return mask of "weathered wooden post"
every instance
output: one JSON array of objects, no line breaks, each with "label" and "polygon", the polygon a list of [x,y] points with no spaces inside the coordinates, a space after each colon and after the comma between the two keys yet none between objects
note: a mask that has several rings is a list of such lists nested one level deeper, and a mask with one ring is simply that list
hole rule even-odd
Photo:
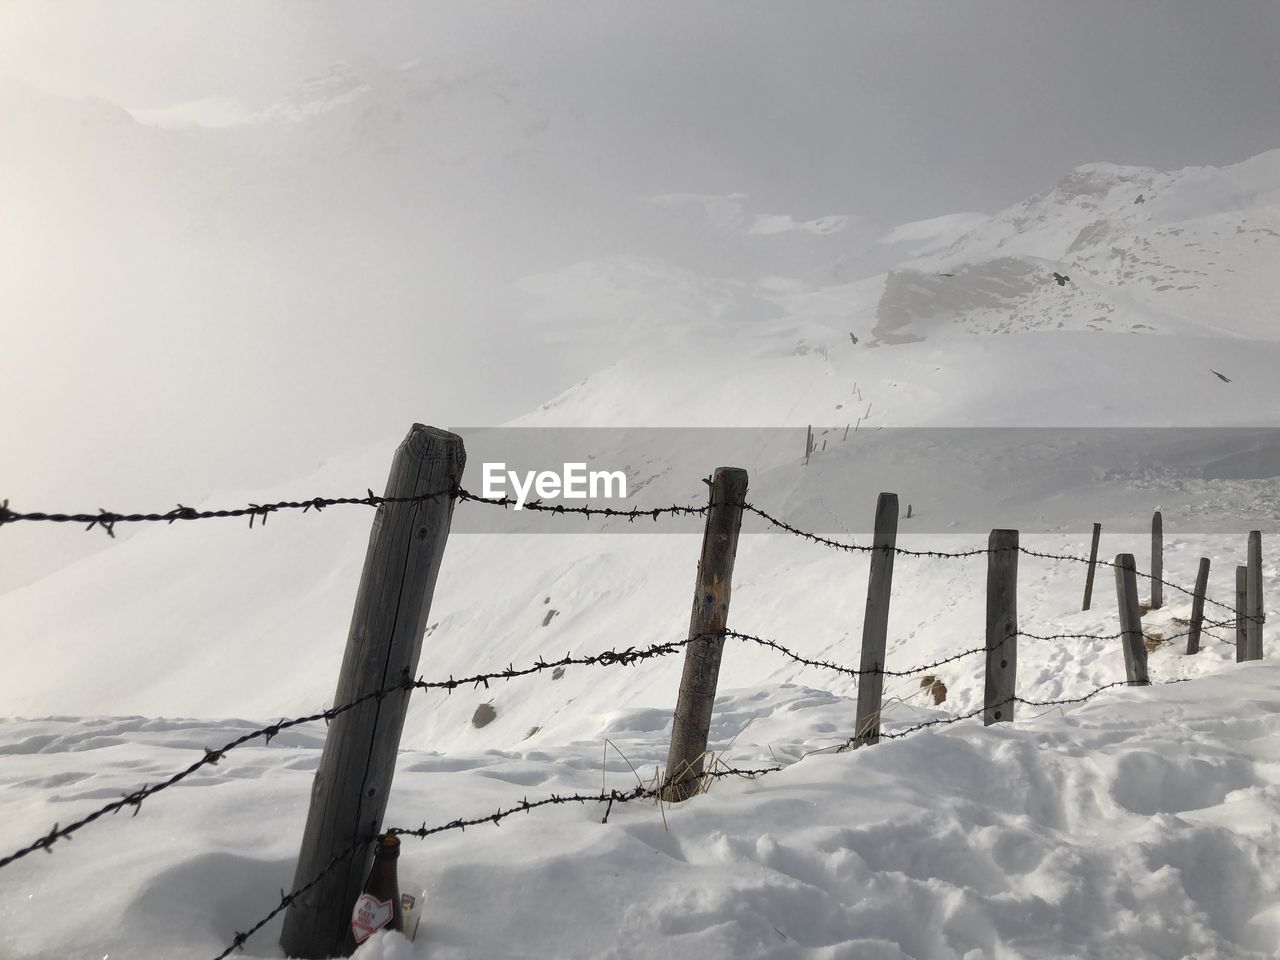
[{"label": "weathered wooden post", "polygon": [[815,445],[812,428],[812,425],[808,425],[806,435],[806,445],[805,464],[808,464]]},{"label": "weathered wooden post", "polygon": [[1235,607],[1237,612],[1236,617],[1236,662],[1243,662],[1249,659],[1247,639],[1247,601],[1248,567],[1244,565],[1238,565],[1236,571]]},{"label": "weathered wooden post", "polygon": [[893,493],[880,493],[877,502],[863,632],[856,714],[853,747],[877,743],[879,739],[885,658],[899,507],[897,495]]},{"label": "weathered wooden post", "polygon": [[1148,685],[1147,656],[1139,608],[1135,558],[1131,553],[1116,556],[1115,565],[1117,595],[1127,679],[1131,685]]},{"label": "weathered wooden post", "polygon": [[1261,532],[1256,530],[1250,532],[1248,540],[1248,554],[1245,609],[1248,615],[1248,621],[1246,633],[1248,660],[1261,660],[1263,656],[1263,635],[1264,615],[1262,565],[1262,545]]},{"label": "weathered wooden post", "polygon": [[[385,491],[386,498],[425,498],[377,506],[333,703],[345,704],[415,676],[431,602],[451,522],[454,501],[452,490],[460,481],[465,463],[464,442],[457,435],[416,423],[396,451]],[[281,940],[286,955],[315,960],[344,954],[353,908],[370,869],[373,839],[380,833],[411,689],[397,689],[343,713],[332,720],[312,789],[310,806],[294,881],[294,890],[325,874],[319,882],[292,902],[285,917]],[[365,841],[355,855],[324,873],[334,859]]]},{"label": "weathered wooden post", "polygon": [[1018,623],[1017,608],[1017,578],[1019,547],[1019,531],[998,529],[990,532],[989,543],[987,584],[986,665],[984,724],[1012,721],[1014,717],[1016,686]]},{"label": "weathered wooden post", "polygon": [[724,640],[721,632],[726,628],[731,594],[732,577],[748,481],[747,471],[734,467],[717,468],[710,483],[710,498],[699,563],[682,676],[674,718],[662,797],[669,802],[679,802],[700,792]]},{"label": "weathered wooden post", "polygon": [[1086,611],[1090,610],[1094,584],[1097,560],[1100,542],[1101,523],[1093,523],[1092,540],[1088,565],[1082,610]]},{"label": "weathered wooden post", "polygon": [[1211,563],[1210,558],[1202,557],[1200,561],[1193,599],[1186,652],[1189,656],[1198,653],[1202,631],[1204,608]]},{"label": "weathered wooden post", "polygon": [[1163,534],[1162,513],[1158,510],[1153,514],[1151,540],[1151,575],[1150,610],[1162,609],[1163,603]]}]

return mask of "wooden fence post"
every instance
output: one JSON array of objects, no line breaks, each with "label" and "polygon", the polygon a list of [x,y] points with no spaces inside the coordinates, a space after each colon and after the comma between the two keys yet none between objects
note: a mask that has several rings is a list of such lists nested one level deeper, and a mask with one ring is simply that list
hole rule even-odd
[{"label": "wooden fence post", "polygon": [[1244,565],[1238,565],[1236,571],[1235,607],[1237,612],[1236,627],[1236,662],[1242,662],[1248,660],[1247,628],[1247,599],[1248,567]]},{"label": "wooden fence post", "polygon": [[1202,556],[1199,566],[1193,599],[1186,652],[1189,656],[1198,653],[1202,631],[1204,607],[1211,562],[1209,558]]},{"label": "wooden fence post", "polygon": [[1246,633],[1248,660],[1261,660],[1263,656],[1263,634],[1264,614],[1262,568],[1262,548],[1261,531],[1250,531],[1248,542],[1248,572],[1246,586],[1246,608],[1248,620]]},{"label": "wooden fence post", "polygon": [[[454,501],[451,489],[460,482],[465,462],[464,442],[457,435],[416,423],[396,450],[384,495],[389,498],[413,498],[444,491],[434,499],[380,505],[375,513],[334,702],[342,705],[415,676],[431,602],[451,522]],[[280,941],[288,957],[330,958],[347,952],[352,910],[367,876],[373,853],[372,842],[381,830],[411,689],[398,689],[380,698],[374,698],[332,719],[312,788],[310,806],[294,881],[294,890],[326,873],[320,881],[288,906]],[[355,855],[324,873],[332,862],[353,846],[367,842]]]},{"label": "wooden fence post", "polygon": [[1162,609],[1163,603],[1163,534],[1162,513],[1158,510],[1153,514],[1151,540],[1151,575],[1150,610]]},{"label": "wooden fence post", "polygon": [[1086,580],[1082,610],[1086,611],[1090,610],[1094,584],[1097,560],[1100,542],[1101,523],[1093,523],[1093,530],[1089,561],[1087,569]]},{"label": "wooden fence post", "polygon": [[855,726],[854,747],[879,741],[884,669],[899,507],[897,494],[881,493],[878,498],[874,524],[874,532],[863,631],[860,669],[864,672],[859,676]]},{"label": "wooden fence post", "polygon": [[1017,609],[1017,581],[1019,537],[1018,530],[992,530],[989,539],[987,590],[986,644],[986,667],[984,724],[1013,721],[1015,710],[1018,622]]},{"label": "wooden fence post", "polygon": [[806,435],[806,444],[805,465],[809,463],[810,456],[814,449],[815,444],[813,435],[812,426],[808,424]]},{"label": "wooden fence post", "polygon": [[1135,685],[1148,685],[1147,656],[1139,607],[1135,557],[1131,554],[1121,554],[1116,557],[1116,581],[1118,604],[1126,669],[1126,676],[1129,683]]},{"label": "wooden fence post", "polygon": [[700,792],[724,640],[720,633],[726,628],[731,594],[732,577],[748,481],[747,471],[734,467],[717,468],[710,483],[710,499],[696,581],[685,658],[674,719],[662,797],[669,802],[679,802]]}]

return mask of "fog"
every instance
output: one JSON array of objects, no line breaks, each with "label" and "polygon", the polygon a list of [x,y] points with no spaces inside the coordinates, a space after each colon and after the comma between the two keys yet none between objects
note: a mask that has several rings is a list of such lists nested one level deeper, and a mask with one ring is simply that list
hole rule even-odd
[{"label": "fog", "polygon": [[[992,210],[1046,188],[1077,163],[1099,160],[1165,167],[1232,162],[1280,145],[1280,9],[1273,2],[1210,4],[1190,0],[839,3],[387,2],[368,9],[332,2],[7,2],[0,6],[0,342],[0,496],[21,510],[161,509],[307,475],[323,458],[371,443],[391,447],[413,420],[445,425],[497,423],[522,413],[616,358],[619,343],[591,327],[548,334],[511,291],[514,281],[592,258],[625,255],[662,259],[703,274],[743,278],[804,268],[682,211],[646,201],[661,194],[742,195],[729,203],[755,214],[851,215],[847,255],[855,264],[878,234],[900,223],[963,210]],[[70,529],[0,529],[0,590],[24,583],[106,540]],[[297,496],[350,492],[296,489]]]}]

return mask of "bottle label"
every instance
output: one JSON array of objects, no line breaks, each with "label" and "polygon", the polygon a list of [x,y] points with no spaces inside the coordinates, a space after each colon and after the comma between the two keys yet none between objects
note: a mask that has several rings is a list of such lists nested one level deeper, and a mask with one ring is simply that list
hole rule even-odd
[{"label": "bottle label", "polygon": [[352,925],[354,939],[357,944],[361,943],[378,930],[389,925],[394,917],[393,902],[379,900],[365,892],[358,899],[353,910]]}]

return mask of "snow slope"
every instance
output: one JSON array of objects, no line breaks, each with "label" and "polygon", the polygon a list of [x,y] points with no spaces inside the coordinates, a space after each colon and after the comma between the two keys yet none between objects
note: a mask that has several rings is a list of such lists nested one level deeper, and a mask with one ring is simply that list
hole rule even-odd
[{"label": "snow slope", "polygon": [[[707,797],[661,811],[650,804],[615,806],[604,825],[601,805],[556,807],[424,841],[406,840],[399,871],[405,885],[426,890],[425,920],[412,946],[394,934],[361,948],[361,958],[657,957],[688,949],[713,959],[749,957],[968,960],[983,958],[1266,958],[1280,934],[1275,863],[1280,856],[1275,665],[1231,665],[1196,683],[1109,692],[1087,705],[989,728],[967,721],[851,753],[800,756],[846,729],[852,703],[819,687],[779,684],[729,690],[718,700],[713,744],[742,765],[785,763],[785,770],[753,781],[722,780]],[[2,910],[7,957],[213,957],[246,925],[266,913],[289,882],[322,730],[236,751],[211,771],[146,804],[137,819],[113,819],[54,852],[10,867]],[[590,737],[554,746],[404,751],[387,819],[397,826],[437,825],[538,797],[635,785],[628,762],[648,775],[665,758],[665,709],[620,709],[600,718]],[[55,718],[3,723],[5,832],[21,837],[187,763],[193,752],[245,730],[244,722]],[[278,919],[250,941],[247,956],[277,956]],[[606,736],[626,758],[600,750]]]},{"label": "snow slope", "polygon": [[[383,942],[365,951],[390,956],[658,956],[687,943],[712,956],[881,957],[1254,957],[1273,953],[1276,784],[1270,754],[1272,665],[1234,666],[1229,645],[1212,640],[1193,658],[1168,643],[1152,652],[1153,677],[1197,682],[1105,693],[1086,706],[988,731],[969,721],[850,754],[803,756],[850,735],[854,681],[735,642],[726,650],[714,740],[735,762],[783,761],[787,770],[668,811],[619,809],[603,827],[595,810],[546,810],[489,833],[449,834],[406,852],[404,867],[432,893],[424,938],[412,948]],[[1259,267],[1276,214],[1277,154],[1232,169],[1167,174],[1097,165],[1077,171],[1051,192],[980,222],[967,215],[896,230],[858,266],[837,267],[848,231],[744,214],[735,229],[835,243],[829,275],[715,274],[636,252],[567,264],[512,284],[509,308],[526,323],[612,361],[514,424],[522,427],[793,427],[796,448],[753,463],[751,500],[803,527],[862,543],[885,475],[865,470],[883,427],[1277,427],[1279,341],[1264,309],[1275,279]],[[331,697],[371,514],[349,506],[310,516],[278,514],[260,531],[233,520],[159,526],[0,599],[1,692],[5,850],[98,803],[188,764],[195,749],[229,739],[252,722],[316,711]],[[212,955],[268,908],[289,878],[323,730],[305,729],[264,747],[246,747],[126,820],[116,817],[8,870],[0,922],[14,957]],[[456,533],[446,552],[420,671],[434,678],[682,638],[699,543],[696,533],[600,534],[609,523],[566,518],[563,534]],[[606,737],[647,776],[664,759],[679,658],[629,668],[579,670],[444,696],[419,695],[411,707],[389,820],[412,826],[556,791],[597,789]],[[1201,555],[1213,558],[1210,595],[1230,601],[1247,531],[1274,515],[1271,448],[1250,448],[1252,470],[1203,475],[1233,451],[1208,441],[1166,470],[1124,465],[1087,514],[1104,522],[1103,556],[1146,553],[1141,526],[1157,506],[1166,510],[1166,577],[1189,585]],[[967,453],[967,432],[953,428],[931,453],[948,471],[891,478],[926,526],[904,524],[902,546],[950,550],[982,545],[982,531],[1030,510],[1023,545],[1080,554],[1088,527],[1034,515],[1036,505],[1093,491],[1094,476],[1062,469],[1062,451],[1023,456],[1024,480],[1006,482],[1016,464]],[[731,626],[780,641],[809,658],[856,662],[867,561],[778,535],[749,519],[737,561]],[[903,558],[895,570],[889,665],[930,662],[982,643],[983,561]],[[1108,579],[1100,578],[1093,611],[1079,613],[1082,566],[1021,558],[1019,616],[1027,632],[1108,635],[1118,628]],[[1078,696],[1124,676],[1114,640],[1024,641],[1018,692],[1031,700]],[[636,503],[702,502],[717,434],[612,433],[610,455],[649,465],[681,438]],[[213,506],[378,489],[394,436],[273,489],[219,492]],[[981,705],[982,663],[973,656],[938,669],[948,695],[937,713],[916,679],[886,685],[888,730]],[[1175,635],[1190,599],[1172,590],[1145,629]],[[808,423],[829,443],[806,468],[799,462]],[[983,504],[946,499],[964,478],[991,492]],[[278,956],[272,926],[251,941],[250,955]],[[605,751],[608,783],[626,785],[628,763]],[[1077,467],[1107,468],[1106,455],[1077,451]],[[1149,243],[1155,251],[1141,267],[1117,267]],[[95,890],[67,914],[66,889]],[[486,702],[497,718],[478,728],[471,717]],[[1263,567],[1269,597],[1280,579],[1270,558]],[[914,256],[883,272],[875,257],[902,255]],[[534,521],[507,513],[513,531]]]}]

